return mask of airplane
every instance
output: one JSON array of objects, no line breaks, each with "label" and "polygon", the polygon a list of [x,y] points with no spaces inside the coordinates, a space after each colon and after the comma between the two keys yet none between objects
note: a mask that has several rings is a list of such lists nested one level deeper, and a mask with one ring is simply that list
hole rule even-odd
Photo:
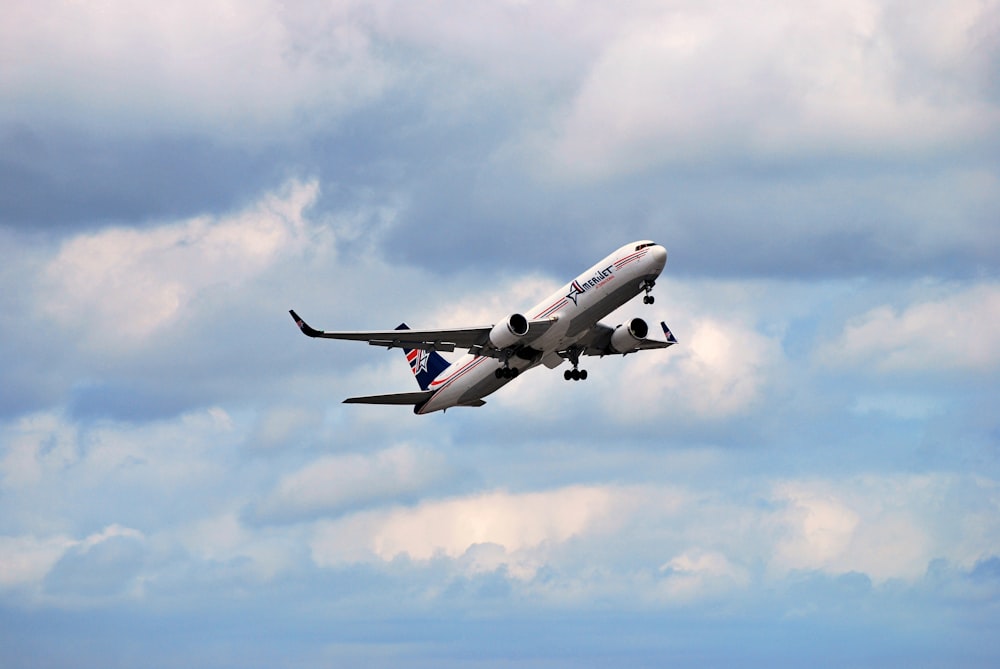
[{"label": "airplane", "polygon": [[[289,312],[301,331],[308,337],[363,341],[371,345],[402,349],[419,384],[420,391],[347,398],[344,403],[412,406],[415,414],[422,415],[455,407],[481,407],[487,402],[483,399],[528,370],[542,364],[553,370],[568,359],[573,368],[564,371],[565,380],[586,380],[588,371],[579,369],[580,356],[626,355],[641,350],[668,348],[678,342],[665,323],[660,323],[665,339],[649,339],[649,326],[638,316],[613,328],[599,321],[643,291],[645,304],[653,304],[652,290],[667,261],[667,249],[653,241],[641,240],[622,246],[525,313],[515,313],[492,325],[459,328],[412,330],[405,323],[392,330],[362,331],[324,331],[311,328],[293,309]],[[466,354],[451,364],[438,352],[450,352],[465,348]]]}]

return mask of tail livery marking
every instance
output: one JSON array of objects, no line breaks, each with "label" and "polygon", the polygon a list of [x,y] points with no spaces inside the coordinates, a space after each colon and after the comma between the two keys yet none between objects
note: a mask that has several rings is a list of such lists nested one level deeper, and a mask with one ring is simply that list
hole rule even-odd
[{"label": "tail livery marking", "polygon": [[[404,353],[421,390],[427,390],[435,379],[439,377],[451,364],[437,352],[418,349],[404,349]],[[400,330],[410,329],[406,324],[402,323],[395,329]]]},{"label": "tail livery marking", "polygon": [[677,340],[666,324],[665,322],[661,322],[661,327],[663,331],[666,340],[668,344],[674,344],[678,343]]},{"label": "tail livery marking", "polygon": [[423,372],[428,372],[429,351],[419,350],[411,350],[405,353],[415,376]]}]

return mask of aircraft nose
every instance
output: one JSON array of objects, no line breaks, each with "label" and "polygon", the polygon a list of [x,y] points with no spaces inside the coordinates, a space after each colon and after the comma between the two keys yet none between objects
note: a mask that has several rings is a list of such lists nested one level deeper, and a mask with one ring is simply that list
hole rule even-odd
[{"label": "aircraft nose", "polygon": [[667,259],[667,250],[661,245],[657,244],[650,248],[649,256],[657,268],[658,271],[662,270],[666,263]]}]

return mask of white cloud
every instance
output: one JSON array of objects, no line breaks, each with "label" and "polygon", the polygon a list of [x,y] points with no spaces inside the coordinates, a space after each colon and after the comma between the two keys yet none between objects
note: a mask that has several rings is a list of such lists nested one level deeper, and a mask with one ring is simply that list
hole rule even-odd
[{"label": "white cloud", "polygon": [[[654,13],[621,21],[618,32],[603,48],[565,114],[555,120],[555,139],[543,150],[554,157],[553,170],[563,175],[601,177],[667,163],[715,156],[723,145],[763,156],[798,154],[818,150],[867,152],[924,149],[971,140],[996,127],[997,114],[974,98],[990,67],[970,59],[977,46],[969,37],[991,8],[972,0],[956,3],[924,3],[923,11],[914,12],[922,26],[919,41],[900,31],[894,14],[911,15],[910,8],[888,9],[883,2],[860,0],[847,3],[674,3]],[[915,54],[940,65],[934,73],[911,65]],[[953,89],[942,95],[942,85]]]},{"label": "white cloud", "polygon": [[510,314],[518,312],[530,318],[529,308],[553,292],[559,285],[549,278],[537,275],[512,277],[477,277],[473,280],[458,282],[464,284],[489,285],[487,289],[468,295],[452,298],[444,305],[427,316],[429,323],[436,323],[442,326],[467,326],[493,324]]},{"label": "white cloud", "polygon": [[262,409],[259,413],[254,431],[249,441],[251,446],[260,449],[268,449],[277,448],[289,443],[291,439],[307,434],[315,434],[320,433],[323,418],[322,414],[318,409],[312,408],[288,406],[281,406]]},{"label": "white cloud", "polygon": [[[299,513],[301,522],[289,525],[246,525],[239,517],[250,496],[225,478],[229,468],[187,462],[208,456],[207,437],[192,438],[211,426],[189,421],[181,435],[111,435],[122,427],[105,427],[81,460],[61,474],[35,481],[33,497],[22,489],[6,488],[23,506],[62,488],[73,496],[99,489],[108,500],[98,517],[114,519],[133,515],[114,501],[123,476],[151,491],[157,484],[169,495],[151,495],[144,525],[122,520],[76,540],[58,531],[0,537],[0,585],[7,588],[38,585],[71,548],[78,567],[92,547],[117,536],[136,540],[140,558],[148,549],[154,558],[134,563],[129,587],[168,579],[162,559],[182,547],[193,563],[220,565],[228,576],[260,583],[300,570],[310,554],[315,566],[335,569],[363,562],[391,570],[399,558],[417,566],[445,565],[445,574],[472,575],[500,572],[550,604],[584,601],[595,595],[647,603],[688,605],[766,583],[779,583],[795,572],[864,573],[878,585],[894,579],[917,582],[936,558],[967,569],[994,553],[1000,530],[995,481],[947,475],[866,475],[841,480],[805,478],[736,486],[672,485],[664,481],[641,485],[571,485],[551,490],[519,492],[493,491],[435,500],[424,481],[436,482],[438,461],[411,447],[396,447],[368,456],[330,456],[284,476],[266,501],[275,513]],[[371,499],[382,503],[398,494],[424,496],[417,504],[351,511],[335,519],[314,519],[318,513]],[[150,457],[148,480],[121,469],[122,457]],[[165,446],[182,442],[183,438],[196,443],[175,453],[176,466],[164,468]],[[204,472],[192,485],[184,486],[184,463]],[[176,501],[207,488],[219,489],[202,502]],[[53,528],[52,515],[37,511],[33,526]],[[62,595],[72,594],[73,579],[59,581]],[[56,511],[63,524],[74,522],[72,513]],[[137,445],[109,458],[126,441]],[[432,577],[430,592],[441,586],[439,576]],[[108,472],[116,474],[116,485],[108,485]],[[757,494],[745,486],[762,485]]]},{"label": "white cloud", "polygon": [[284,476],[256,509],[258,516],[265,520],[283,520],[337,513],[349,508],[386,500],[418,495],[440,482],[447,474],[447,468],[440,454],[403,443],[370,455],[359,454],[337,455],[323,457],[296,471]]},{"label": "white cloud", "polygon": [[140,540],[144,539],[143,533],[135,529],[126,527],[117,524],[113,524],[106,527],[100,532],[90,535],[77,544],[86,551],[101,543],[115,537],[126,537]]},{"label": "white cloud", "polygon": [[[207,500],[230,493],[219,489],[219,482],[228,468],[223,464],[240,434],[223,410],[215,409],[182,415],[173,420],[147,424],[120,424],[107,422],[85,428],[60,415],[44,414],[29,416],[0,430],[0,492],[18,502],[6,505],[4,517],[8,527],[30,528],[36,532],[60,532],[78,522],[84,528],[110,520],[136,527],[137,519],[148,519],[150,514],[164,521],[180,512],[178,505],[148,505],[144,499],[158,490],[166,499]],[[133,500],[141,490],[144,503],[136,504]]]},{"label": "white cloud", "polygon": [[887,305],[875,308],[849,323],[838,337],[819,350],[819,359],[829,366],[850,366],[886,372],[937,371],[970,372],[988,372],[1000,365],[1000,286],[992,282],[954,289],[942,297],[912,304],[902,309]]},{"label": "white cloud", "polygon": [[44,313],[75,338],[92,346],[120,350],[143,345],[152,334],[183,318],[201,290],[215,286],[237,286],[268,270],[278,260],[303,251],[310,243],[322,241],[321,231],[307,221],[304,211],[315,202],[319,191],[317,182],[291,182],[238,215],[217,219],[202,217],[146,229],[114,228],[70,238],[44,269],[42,283]]},{"label": "white cloud", "polygon": [[237,136],[248,141],[292,131],[356,108],[379,95],[390,82],[392,74],[375,56],[360,12],[352,4],[289,6],[270,0],[239,2],[190,0],[145,6],[118,0],[91,2],[15,2],[4,3],[0,16],[0,58],[6,65],[0,73],[0,86],[14,103],[6,108],[20,115],[90,126],[119,133],[148,132],[150,127],[181,131],[210,129],[215,137]]},{"label": "white cloud", "polygon": [[302,535],[294,529],[255,528],[249,529],[240,521],[239,514],[233,511],[224,511],[218,514],[199,519],[181,526],[160,532],[153,538],[164,552],[172,550],[176,544],[182,546],[199,560],[216,563],[230,562],[239,564],[241,570],[251,575],[254,580],[266,581],[295,568],[298,563],[298,554],[302,552]]},{"label": "white cloud", "polygon": [[[700,421],[740,416],[760,406],[787,384],[786,360],[781,341],[788,320],[809,312],[801,305],[788,303],[807,299],[796,288],[772,282],[661,281],[660,298],[652,314],[634,300],[601,320],[611,326],[641,314],[650,324],[652,337],[661,337],[656,318],[664,317],[680,340],[679,345],[663,350],[580,360],[591,376],[586,383],[567,385],[560,370],[552,371],[540,366],[490,398],[491,411],[513,411],[537,421],[562,421],[580,411],[606,411],[613,419],[631,422],[653,420],[665,415]],[[532,275],[516,280],[498,279],[487,285],[502,286],[463,294],[423,316],[426,325],[465,325],[494,323],[504,315],[528,307],[558,287],[554,280]],[[358,393],[386,391],[386,383],[379,378],[396,369],[406,369],[394,360],[373,370],[370,380],[359,379]],[[461,282],[463,285],[483,285],[483,278]],[[404,388],[413,383],[401,375],[400,380]]]},{"label": "white cloud", "polygon": [[487,562],[491,565],[506,564],[515,578],[531,578],[548,549],[570,539],[602,528],[609,522],[613,499],[612,491],[599,487],[574,486],[551,491],[515,494],[504,492],[494,492],[460,498],[424,502],[414,507],[362,513],[341,520],[318,523],[312,546],[314,561],[322,567],[348,562],[376,559],[389,561],[400,555],[423,561],[439,556],[455,559],[465,557],[473,571],[483,569],[486,557],[474,547],[485,544],[501,547],[506,558],[500,561],[496,556],[498,549],[494,548]]},{"label": "white cloud", "polygon": [[43,538],[31,536],[0,536],[0,588],[9,588],[40,583],[47,573],[69,547],[76,543],[65,536],[57,535]]},{"label": "white cloud", "polygon": [[[535,588],[539,596],[560,598],[570,592],[606,592],[650,602],[691,602],[746,588],[752,584],[780,582],[797,572],[817,572],[833,575],[862,572],[878,585],[897,578],[915,583],[936,559],[969,568],[990,554],[1000,532],[1000,523],[987,517],[996,485],[983,480],[971,488],[983,512],[957,526],[953,516],[968,505],[965,488],[969,482],[943,475],[867,475],[845,480],[793,479],[774,483],[761,497],[767,504],[747,506],[746,501],[724,489],[686,489],[661,486],[573,486],[550,491],[516,494],[496,492],[442,500],[429,500],[412,507],[360,512],[336,520],[316,522],[310,544],[314,562],[324,568],[371,561],[390,563],[401,555],[418,562],[447,558],[458,571],[473,574],[505,568],[509,576]],[[534,582],[543,566],[561,574],[557,581]]]},{"label": "white cloud", "polygon": [[781,515],[789,533],[775,546],[774,563],[784,569],[817,569],[828,568],[845,553],[852,540],[859,523],[859,516],[832,493],[823,494],[814,486],[796,483],[777,487],[776,497],[789,505],[787,511]]},{"label": "white cloud", "polygon": [[697,549],[690,549],[675,557],[659,568],[664,577],[658,589],[660,595],[670,602],[686,602],[746,587],[751,581],[750,573],[745,567],[734,563],[720,552]]},{"label": "white cloud", "polygon": [[77,428],[53,414],[40,414],[23,418],[14,426],[6,426],[0,433],[3,438],[2,456],[0,460],[0,489],[14,490],[30,488],[40,482],[49,470],[67,467],[80,459]]},{"label": "white cloud", "polygon": [[624,367],[609,403],[614,409],[614,415],[622,420],[634,420],[639,417],[663,414],[709,419],[723,418],[741,415],[763,401],[765,391],[774,381],[775,372],[783,360],[779,342],[757,332],[745,322],[701,316],[674,327],[681,333],[679,344],[662,352],[646,352],[627,357],[622,363]]},{"label": "white cloud", "polygon": [[62,557],[73,548],[84,554],[107,540],[118,537],[124,537],[142,541],[146,538],[137,530],[116,524],[111,524],[100,531],[76,541],[64,535],[40,537],[30,535],[18,536],[0,536],[0,588],[8,588],[38,585]]},{"label": "white cloud", "polygon": [[818,570],[833,574],[853,572],[864,573],[877,583],[893,579],[915,580],[924,575],[931,561],[940,558],[968,567],[992,551],[991,544],[996,538],[997,526],[976,528],[976,537],[965,531],[955,532],[953,513],[960,503],[962,481],[946,475],[912,475],[878,476],[869,475],[839,483],[824,481],[791,481],[775,485],[772,498],[784,507],[767,520],[774,524],[776,541],[770,565],[779,575],[791,570]]}]

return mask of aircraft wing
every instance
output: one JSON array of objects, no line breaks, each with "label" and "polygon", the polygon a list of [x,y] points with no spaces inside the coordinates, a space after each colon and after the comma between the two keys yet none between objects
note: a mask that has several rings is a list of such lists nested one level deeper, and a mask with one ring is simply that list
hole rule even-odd
[{"label": "aircraft wing", "polygon": [[[602,356],[616,353],[608,351],[614,328],[599,322],[591,330],[588,336],[579,342],[579,345],[585,347],[581,354],[591,356]],[[636,348],[628,353],[640,350],[663,349],[678,343],[676,338],[665,323],[661,321],[660,325],[664,335],[663,340],[646,337],[641,340]]]},{"label": "aircraft wing", "polygon": [[[310,326],[296,314],[295,310],[290,310],[290,314],[304,334],[311,337],[359,341],[366,341],[370,344],[390,348],[417,349],[450,352],[457,348],[468,349],[470,353],[492,357],[501,357],[500,351],[491,345],[489,336],[492,326],[427,330],[398,329],[392,330],[352,331],[328,331],[318,330]],[[527,343],[542,335],[554,323],[552,319],[528,321],[528,332],[523,339]]]}]

